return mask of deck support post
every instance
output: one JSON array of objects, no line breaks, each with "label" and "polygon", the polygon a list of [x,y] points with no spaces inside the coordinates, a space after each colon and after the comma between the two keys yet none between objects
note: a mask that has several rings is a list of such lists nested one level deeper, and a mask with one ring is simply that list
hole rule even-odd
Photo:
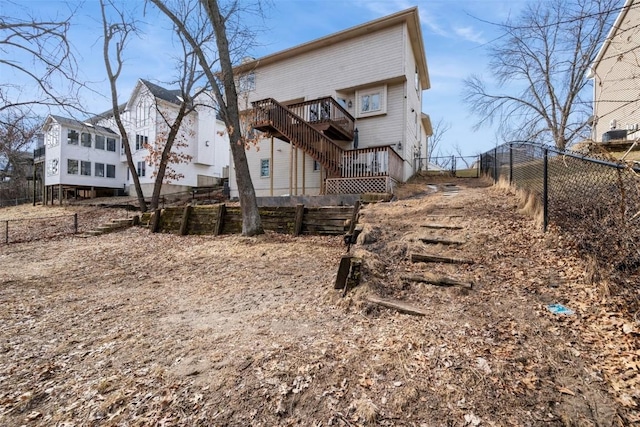
[{"label": "deck support post", "polygon": [[275,137],[271,136],[270,140],[270,192],[270,196],[274,196],[273,192],[274,174],[273,172],[274,168],[274,138]]}]

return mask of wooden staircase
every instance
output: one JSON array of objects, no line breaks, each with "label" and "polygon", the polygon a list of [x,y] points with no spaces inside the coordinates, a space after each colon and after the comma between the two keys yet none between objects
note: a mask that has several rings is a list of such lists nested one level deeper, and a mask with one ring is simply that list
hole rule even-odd
[{"label": "wooden staircase", "polygon": [[86,231],[79,236],[81,237],[87,237],[96,236],[113,232],[121,230],[128,228],[132,226],[137,222],[135,216],[134,218],[124,219],[118,219],[112,220],[108,223],[101,225],[94,229]]},{"label": "wooden staircase", "polygon": [[272,98],[264,100],[253,102],[254,112],[253,127],[258,130],[270,133],[276,137],[292,144],[301,149],[315,160],[320,163],[327,172],[329,178],[342,177],[343,157],[344,149],[309,122]]}]

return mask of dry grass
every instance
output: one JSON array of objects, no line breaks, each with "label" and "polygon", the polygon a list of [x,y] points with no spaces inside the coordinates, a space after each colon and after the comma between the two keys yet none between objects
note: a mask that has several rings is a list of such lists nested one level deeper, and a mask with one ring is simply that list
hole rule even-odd
[{"label": "dry grass", "polygon": [[[446,191],[440,182],[436,194],[365,206],[360,218],[371,238],[351,249],[364,259],[361,285],[344,297],[333,288],[338,262],[345,250],[340,237],[294,237],[269,233],[260,237],[155,235],[138,228],[90,239],[67,238],[0,246],[0,318],[4,334],[0,345],[0,426],[100,425],[355,426],[468,425],[478,420],[484,425],[632,425],[638,418],[638,375],[625,367],[636,360],[637,342],[627,328],[632,321],[615,309],[615,295],[603,303],[601,294],[585,282],[585,263],[559,236],[542,234],[538,226],[518,212],[515,196],[502,190],[478,187],[479,182],[456,181],[460,191]],[[427,273],[469,278],[475,283],[472,291],[405,282],[402,275]],[[464,239],[466,243],[457,249],[423,245],[416,237],[430,233],[420,225],[434,220],[464,227],[460,230],[433,230],[435,236]],[[474,265],[412,264],[407,257],[412,251],[433,251],[474,258]],[[430,316],[405,316],[366,302],[365,297],[372,292],[423,308]],[[544,306],[558,301],[577,311],[574,317],[555,317]],[[418,193],[428,182],[415,183]]]}]

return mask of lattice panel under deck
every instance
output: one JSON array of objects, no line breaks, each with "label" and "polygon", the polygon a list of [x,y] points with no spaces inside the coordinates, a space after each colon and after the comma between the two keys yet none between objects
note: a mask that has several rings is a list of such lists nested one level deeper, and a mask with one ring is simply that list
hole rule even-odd
[{"label": "lattice panel under deck", "polygon": [[361,178],[332,178],[326,180],[326,194],[351,194],[374,193],[392,193],[395,186],[395,181],[389,177],[365,177]]}]

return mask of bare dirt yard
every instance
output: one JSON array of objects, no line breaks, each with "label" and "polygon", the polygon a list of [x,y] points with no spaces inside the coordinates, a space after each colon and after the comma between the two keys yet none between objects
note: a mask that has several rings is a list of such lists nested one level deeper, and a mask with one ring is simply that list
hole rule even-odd
[{"label": "bare dirt yard", "polygon": [[[256,238],[236,236],[180,236],[150,233],[141,227],[91,238],[71,236],[0,246],[0,426],[520,426],[626,426],[640,423],[638,316],[617,310],[620,304],[606,280],[592,284],[589,266],[557,232],[543,234],[538,223],[520,213],[515,195],[477,179],[413,184],[404,188],[398,201],[365,205],[359,218],[365,229],[351,252],[364,260],[361,284],[345,296],[333,287],[340,258],[346,250],[341,237],[291,236],[270,233]],[[404,314],[368,301],[370,296],[403,301],[427,313],[424,317]],[[473,284],[473,288],[436,286],[407,279],[428,274],[447,276]],[[411,262],[411,255],[428,253],[467,259],[474,263],[452,264]],[[546,306],[556,302],[570,308],[574,315],[554,315]],[[423,238],[455,239],[458,244],[425,244]],[[25,210],[0,209],[0,221]],[[123,213],[103,210],[93,221]],[[50,207],[34,207],[34,216],[49,212]]]}]

